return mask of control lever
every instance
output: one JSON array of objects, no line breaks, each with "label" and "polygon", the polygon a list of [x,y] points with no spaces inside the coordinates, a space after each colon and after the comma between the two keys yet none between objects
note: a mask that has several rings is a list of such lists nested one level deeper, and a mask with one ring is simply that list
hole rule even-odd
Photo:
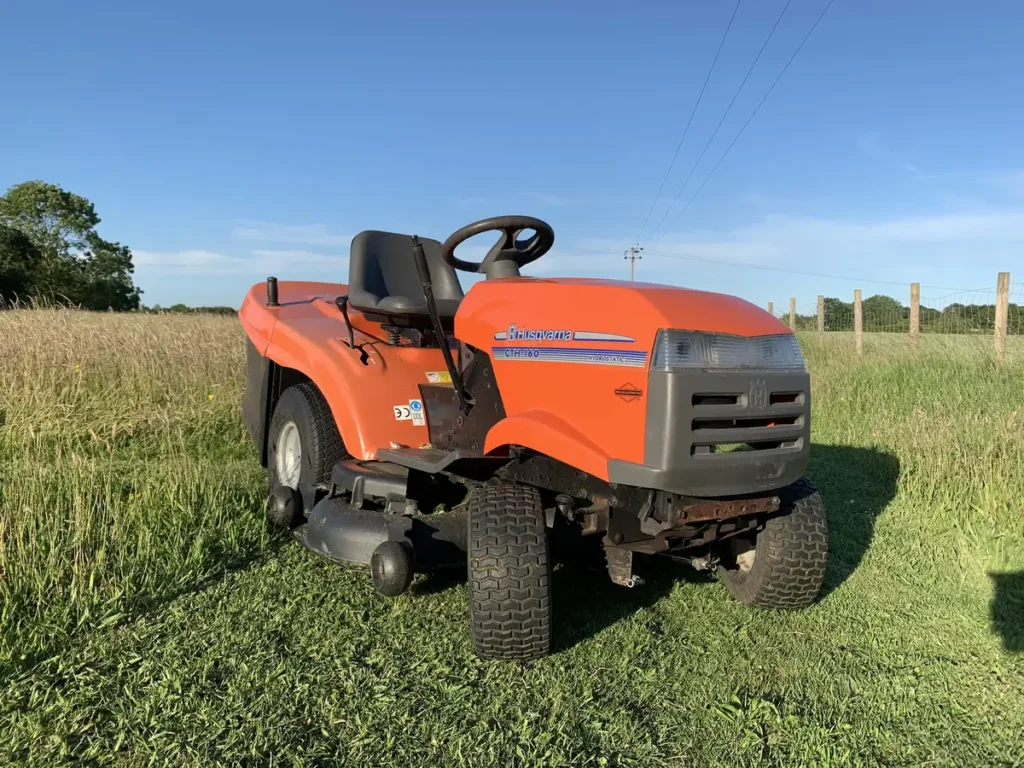
[{"label": "control lever", "polygon": [[348,296],[346,295],[336,297],[335,302],[340,311],[347,326],[349,341],[349,346],[354,349],[354,331],[348,316],[347,308],[348,302]]},{"label": "control lever", "polygon": [[456,396],[460,409],[464,414],[468,414],[470,409],[469,397],[464,388],[462,381],[451,354],[447,336],[442,327],[433,294],[431,276],[423,247],[418,236],[412,235],[413,255],[434,333],[442,352],[446,366],[454,387]]}]

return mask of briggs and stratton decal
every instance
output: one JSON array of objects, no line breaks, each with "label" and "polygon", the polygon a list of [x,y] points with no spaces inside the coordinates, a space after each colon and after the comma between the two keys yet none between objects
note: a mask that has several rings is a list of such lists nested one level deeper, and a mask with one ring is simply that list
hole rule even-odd
[{"label": "briggs and stratton decal", "polygon": [[528,347],[505,347],[492,347],[492,352],[494,360],[510,360],[607,365],[644,368],[647,360],[647,352],[641,351],[582,348]]},{"label": "briggs and stratton decal", "polygon": [[626,402],[631,402],[640,398],[643,396],[643,391],[636,387],[630,383],[627,383],[614,390],[615,395],[616,395]]},{"label": "briggs and stratton decal", "polygon": [[514,324],[510,324],[507,331],[502,331],[494,333],[494,339],[500,341],[568,341],[569,340],[595,342],[631,343],[636,342],[634,338],[621,335],[590,331],[574,331],[570,329],[524,329]]}]

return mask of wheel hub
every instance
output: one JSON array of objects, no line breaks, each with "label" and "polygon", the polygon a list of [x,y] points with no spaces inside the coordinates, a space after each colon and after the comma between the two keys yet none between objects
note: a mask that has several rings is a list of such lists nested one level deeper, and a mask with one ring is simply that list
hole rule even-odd
[{"label": "wheel hub", "polygon": [[282,427],[278,437],[276,454],[275,469],[278,484],[292,488],[298,488],[301,467],[302,451],[299,431],[297,425],[290,420]]}]

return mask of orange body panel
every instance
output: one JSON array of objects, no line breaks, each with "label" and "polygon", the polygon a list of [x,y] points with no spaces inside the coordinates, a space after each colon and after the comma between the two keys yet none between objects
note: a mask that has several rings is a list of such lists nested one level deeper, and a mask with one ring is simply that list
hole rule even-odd
[{"label": "orange body panel", "polygon": [[[606,480],[608,458],[643,462],[647,371],[656,333],[661,327],[748,336],[790,333],[786,325],[758,307],[732,296],[650,284],[590,279],[508,278],[477,283],[469,290],[456,315],[455,332],[459,340],[490,353],[507,417],[488,432],[484,449],[490,453],[512,444],[531,448]],[[357,341],[369,354],[369,365],[362,364],[359,351],[348,348],[346,327],[333,300],[347,290],[342,284],[285,282],[279,283],[279,307],[267,308],[265,283],[252,287],[239,315],[257,350],[275,362],[308,375],[326,397],[348,450],[357,457],[374,460],[378,451],[394,444],[416,448],[428,441],[426,427],[395,419],[393,407],[419,397],[418,384],[427,382],[427,371],[445,371],[441,350],[387,346],[381,326],[350,310]],[[508,334],[510,324],[520,329],[561,331],[556,340],[496,340],[496,334]],[[540,351],[541,357],[522,356],[524,347]],[[627,339],[601,340],[607,333]],[[583,342],[573,335],[582,332],[587,337]]]},{"label": "orange body panel", "polygon": [[[787,326],[762,309],[737,297],[652,284],[581,278],[511,278],[478,283],[466,296],[456,318],[456,336],[464,342],[492,352],[496,377],[508,417],[490,430],[484,446],[487,452],[509,443],[526,446],[607,480],[607,461],[610,457],[642,464],[645,433],[647,370],[657,330],[664,328],[725,333],[747,337],[791,332]],[[644,364],[637,366],[506,358],[494,350],[518,347],[579,350],[597,349],[647,355]],[[509,342],[495,339],[495,333],[508,332],[510,323],[528,330],[561,330],[626,337],[632,341],[603,342],[578,340]]]},{"label": "orange body panel", "polygon": [[419,447],[428,441],[426,426],[417,426],[410,420],[396,421],[393,408],[419,398],[418,383],[428,383],[426,372],[446,370],[441,350],[388,346],[381,327],[354,310],[349,312],[357,343],[367,354],[367,364],[363,365],[361,352],[348,347],[345,323],[335,303],[336,297],[348,293],[345,284],[295,282],[279,282],[279,307],[266,307],[266,284],[257,284],[250,289],[239,313],[243,327],[261,354],[278,364],[301,372],[310,378],[327,400],[347,450],[356,458],[375,459],[378,450],[392,447],[392,443],[407,447]]}]

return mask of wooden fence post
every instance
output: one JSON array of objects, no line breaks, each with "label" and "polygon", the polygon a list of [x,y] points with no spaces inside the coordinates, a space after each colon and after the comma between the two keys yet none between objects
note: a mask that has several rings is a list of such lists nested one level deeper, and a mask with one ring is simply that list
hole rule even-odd
[{"label": "wooden fence post", "polygon": [[824,295],[818,295],[817,300],[817,328],[819,339],[823,338],[824,330]]},{"label": "wooden fence post", "polygon": [[1010,284],[1010,272],[1001,272],[998,274],[995,313],[994,336],[994,346],[997,360],[1001,363],[1004,359],[1007,333],[1008,309]]},{"label": "wooden fence post", "polygon": [[918,345],[920,333],[920,284],[915,282],[910,285],[910,324],[909,331],[912,344]]},{"label": "wooden fence post", "polygon": [[796,298],[790,298],[789,317],[789,324],[792,331],[795,332],[796,330]]},{"label": "wooden fence post", "polygon": [[862,293],[860,289],[854,290],[854,311],[855,337],[856,351],[858,355],[863,355],[863,325],[862,302]]},{"label": "wooden fence post", "polygon": [[774,315],[773,306],[773,302],[769,301],[767,304],[767,309],[768,313]]}]

